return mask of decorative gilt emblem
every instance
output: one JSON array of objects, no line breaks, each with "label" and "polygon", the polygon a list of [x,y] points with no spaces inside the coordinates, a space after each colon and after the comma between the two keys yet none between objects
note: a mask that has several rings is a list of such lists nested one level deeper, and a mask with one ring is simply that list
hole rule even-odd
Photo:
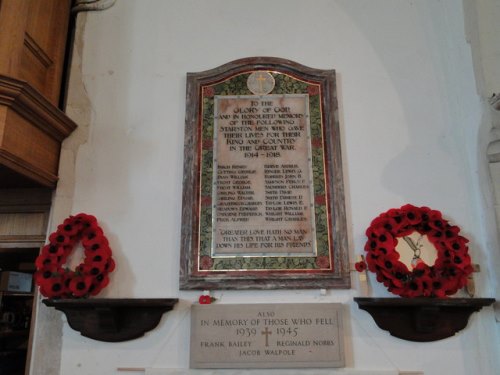
[{"label": "decorative gilt emblem", "polygon": [[270,93],[274,88],[275,84],[275,80],[273,76],[269,72],[265,71],[255,71],[248,77],[247,84],[248,89],[255,95],[265,95]]}]

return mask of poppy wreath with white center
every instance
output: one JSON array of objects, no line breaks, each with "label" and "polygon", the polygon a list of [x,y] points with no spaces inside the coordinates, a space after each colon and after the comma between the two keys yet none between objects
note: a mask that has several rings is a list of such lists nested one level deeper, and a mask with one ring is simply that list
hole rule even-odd
[{"label": "poppy wreath with white center", "polygon": [[[368,239],[364,249],[366,253],[366,261],[368,269],[376,274],[377,281],[383,283],[391,293],[404,297],[433,297],[444,298],[454,294],[467,283],[468,276],[473,270],[468,252],[467,239],[459,234],[460,230],[458,226],[451,225],[442,216],[441,212],[425,207],[418,207],[408,204],[398,209],[391,209],[374,219],[366,232]],[[421,261],[411,270],[399,260],[400,256],[396,249],[398,240],[416,231],[422,235],[426,235],[429,241],[436,249],[437,257],[433,266]]]},{"label": "poppy wreath with white center", "polygon": [[[35,262],[36,268],[34,278],[42,295],[51,298],[83,298],[96,295],[109,283],[109,273],[114,270],[115,264],[108,241],[94,216],[81,213],[80,214],[66,218],[62,224],[57,227],[57,231],[49,235],[49,243],[43,247]],[[64,267],[68,257],[80,241],[84,249],[84,260],[73,270]]]}]

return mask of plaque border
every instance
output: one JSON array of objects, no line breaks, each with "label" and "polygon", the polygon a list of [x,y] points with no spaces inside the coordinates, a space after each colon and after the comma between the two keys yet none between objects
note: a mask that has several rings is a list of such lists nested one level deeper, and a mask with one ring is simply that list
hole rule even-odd
[{"label": "plaque border", "polygon": [[[213,69],[201,72],[187,74],[186,97],[186,114],[184,152],[184,165],[180,273],[180,290],[231,289],[273,289],[350,288],[350,270],[348,257],[347,232],[341,152],[341,137],[339,128],[335,70],[314,69],[285,59],[270,57],[251,57],[233,61]],[[200,177],[202,154],[203,150],[201,129],[202,121],[203,88],[223,82],[235,76],[259,70],[288,75],[298,80],[319,86],[323,136],[323,145],[326,201],[330,236],[329,240],[332,263],[328,270],[295,269],[275,270],[234,270],[198,273],[200,229]]]},{"label": "plaque border", "polygon": [[[323,368],[342,368],[346,366],[345,339],[345,326],[344,322],[345,318],[346,308],[344,304],[336,302],[317,302],[308,304],[292,303],[274,303],[252,304],[233,304],[191,305],[191,320],[190,359],[190,369],[290,369],[295,368],[299,369],[312,368],[320,369]],[[331,309],[330,316],[335,314],[336,325],[334,330],[338,333],[334,357],[325,357],[320,361],[307,360],[303,361],[273,361],[271,356],[268,361],[264,360],[253,361],[242,359],[239,361],[226,361],[222,362],[197,360],[193,354],[197,351],[199,340],[193,340],[193,333],[199,334],[202,329],[197,327],[197,320],[205,312],[221,310],[226,312],[233,308],[237,308],[247,312],[253,310],[267,311],[272,310],[291,311],[296,312],[298,309],[302,314],[304,310],[313,309],[319,309],[320,307],[324,310]],[[294,340],[297,338],[283,338],[283,340]],[[271,328],[285,326],[277,324]],[[281,314],[275,318],[282,318]]]}]

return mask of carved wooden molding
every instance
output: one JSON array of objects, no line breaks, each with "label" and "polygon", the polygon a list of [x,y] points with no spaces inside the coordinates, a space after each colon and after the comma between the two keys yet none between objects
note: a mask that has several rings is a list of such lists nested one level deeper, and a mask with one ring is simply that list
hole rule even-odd
[{"label": "carved wooden molding", "polygon": [[64,140],[78,125],[73,121],[63,112],[52,104],[36,90],[30,86],[27,82],[2,75],[0,75],[0,103],[11,108],[20,115],[29,121],[35,126],[49,134],[54,138],[60,141]]},{"label": "carved wooden molding", "polygon": [[7,151],[0,149],[0,163],[10,169],[20,173],[26,177],[39,183],[43,186],[54,188],[57,182],[58,178],[56,174],[51,173],[47,172],[40,168],[35,167],[31,165],[21,158]]},{"label": "carved wooden molding", "polygon": [[79,332],[84,336],[98,341],[115,342],[127,341],[141,337],[147,332],[155,328],[159,323],[163,314],[173,309],[179,299],[171,299],[46,299],[41,302],[47,305],[65,313],[70,327]]},{"label": "carved wooden molding", "polygon": [[[66,114],[52,104],[43,96],[26,82],[6,76],[0,74],[0,107],[6,107],[6,114],[0,126],[3,131],[4,136],[0,138],[0,163],[9,169],[32,180],[46,187],[54,188],[57,181],[57,168],[61,142],[78,126]],[[12,133],[15,128],[17,137],[29,138],[31,134],[35,139],[26,139],[25,141],[34,143],[41,147],[36,151],[44,150],[46,156],[51,156],[46,158],[29,155],[31,151],[28,147],[24,152],[15,145],[9,143],[5,136],[8,132]],[[27,123],[31,127],[29,133]]]},{"label": "carved wooden molding", "polygon": [[496,300],[492,298],[453,298],[445,299],[423,298],[365,298],[359,297],[354,299],[360,309],[367,311],[375,321],[378,327],[389,332],[393,336],[409,341],[424,342],[437,341],[454,335],[459,331],[465,328],[472,313],[481,310],[482,307],[492,305]]},{"label": "carved wooden molding", "polygon": [[45,68],[49,68],[49,67],[54,64],[52,60],[38,44],[33,38],[32,36],[27,33],[25,33],[24,45],[37,59]]}]

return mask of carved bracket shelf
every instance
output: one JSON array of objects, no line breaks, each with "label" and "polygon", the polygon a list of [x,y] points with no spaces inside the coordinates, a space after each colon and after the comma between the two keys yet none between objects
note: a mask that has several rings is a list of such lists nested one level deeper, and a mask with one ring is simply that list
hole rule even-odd
[{"label": "carved bracket shelf", "polygon": [[391,335],[408,341],[427,342],[439,340],[453,336],[457,332],[465,328],[472,313],[478,311],[483,307],[495,303],[495,298],[453,298],[447,299],[415,298],[411,299],[399,298],[364,298],[358,297],[353,300],[358,304],[359,308],[368,312],[375,321],[379,328],[389,331]]},{"label": "carved bracket shelf", "polygon": [[84,336],[95,340],[109,342],[117,342],[126,341],[138,338],[156,327],[159,323],[163,314],[173,309],[179,299],[46,299],[41,301],[46,305],[61,311],[66,315],[68,323],[72,329],[78,331]]}]

